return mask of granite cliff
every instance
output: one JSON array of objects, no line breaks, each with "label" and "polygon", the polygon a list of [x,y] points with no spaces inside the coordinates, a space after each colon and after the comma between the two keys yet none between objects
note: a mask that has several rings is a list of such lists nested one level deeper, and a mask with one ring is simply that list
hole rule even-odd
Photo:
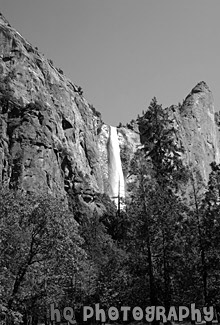
[{"label": "granite cliff", "polygon": [[12,188],[21,188],[27,192],[35,192],[45,190],[54,195],[61,195],[65,196],[68,189],[73,188],[86,197],[88,192],[91,198],[95,191],[104,192],[103,179],[99,161],[99,155],[97,144],[98,130],[102,123],[101,116],[85,99],[82,95],[82,90],[65,77],[62,71],[54,67],[51,60],[48,60],[28,42],[1,16],[0,21],[0,182]]},{"label": "granite cliff", "polygon": [[[109,127],[103,123],[100,113],[84,98],[82,89],[70,81],[64,74],[62,70],[58,69],[12,27],[1,14],[0,19],[0,184],[13,189],[20,189],[28,193],[34,192],[45,191],[55,196],[61,196],[65,198],[70,190],[80,197],[85,204],[94,204],[97,193],[108,193],[109,189],[108,174],[108,158],[107,145],[109,137]],[[182,105],[174,106],[170,108],[176,130],[177,140],[186,150],[183,159],[198,166],[205,180],[207,180],[210,169],[209,164],[214,160],[219,161],[219,136],[215,119],[212,93],[204,82],[200,82],[186,98]],[[135,152],[140,145],[140,139],[137,126],[118,127],[118,134],[121,154],[122,166],[126,182],[129,183],[130,163]]]},{"label": "granite cliff", "polygon": [[184,159],[186,163],[195,166],[199,171],[206,184],[211,169],[210,164],[211,162],[216,161],[216,163],[220,163],[220,142],[219,131],[215,119],[215,113],[213,96],[209,88],[206,83],[203,81],[197,84],[183,102],[183,104],[176,107],[171,107],[171,111],[173,116],[175,126],[178,140],[185,150]]}]

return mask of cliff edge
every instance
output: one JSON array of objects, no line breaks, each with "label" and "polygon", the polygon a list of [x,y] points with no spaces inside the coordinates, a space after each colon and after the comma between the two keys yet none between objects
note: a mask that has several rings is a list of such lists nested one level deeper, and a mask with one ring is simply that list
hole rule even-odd
[{"label": "cliff edge", "polygon": [[211,170],[210,163],[214,161],[220,164],[220,154],[219,150],[220,146],[220,140],[218,128],[215,122],[215,113],[213,95],[206,83],[203,81],[197,84],[183,102],[183,104],[172,108],[175,126],[178,140],[185,150],[184,159],[186,163],[195,167],[199,170],[202,177],[206,183],[208,181],[208,177]]},{"label": "cliff edge", "polygon": [[65,196],[67,190],[72,189],[92,200],[92,193],[96,191],[103,192],[104,188],[102,174],[99,161],[99,153],[97,145],[98,130],[101,124],[101,115],[83,97],[81,88],[72,83],[62,72],[53,65],[52,61],[47,59],[18,33],[15,29],[11,27],[5,18],[1,14],[0,19],[0,183],[13,189],[21,189],[26,192],[33,192],[46,191],[54,195]]}]

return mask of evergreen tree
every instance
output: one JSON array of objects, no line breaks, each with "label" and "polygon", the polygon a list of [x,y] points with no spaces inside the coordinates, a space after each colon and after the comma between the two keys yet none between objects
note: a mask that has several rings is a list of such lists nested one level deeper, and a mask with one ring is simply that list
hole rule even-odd
[{"label": "evergreen tree", "polygon": [[47,195],[42,197],[26,196],[17,193],[1,191],[0,196],[0,274],[1,280],[0,293],[0,308],[5,309],[6,323],[14,322],[9,316],[18,313],[23,316],[24,323],[30,317],[37,323],[39,320],[47,322],[47,313],[50,303],[56,303],[59,307],[68,303],[68,291],[73,288],[72,293],[76,289],[73,280],[77,274],[82,277],[82,273],[86,274],[87,262],[87,256],[85,252],[82,248],[83,241],[78,232],[78,225],[63,203]]},{"label": "evergreen tree", "polygon": [[178,146],[175,140],[175,131],[172,120],[169,116],[169,109],[163,109],[162,106],[157,103],[157,99],[154,97],[151,102],[150,105],[145,113],[139,120],[139,126],[141,141],[144,147],[143,149],[145,153],[146,157],[150,157],[152,162],[154,173],[155,171],[155,177],[161,186],[166,182],[170,184],[174,181],[176,176],[176,172],[181,170],[183,168],[182,161],[180,157],[183,150],[180,146]]},{"label": "evergreen tree", "polygon": [[136,213],[138,221],[136,229],[138,238],[142,241],[142,256],[145,251],[150,292],[150,300],[151,304],[163,303],[167,311],[173,299],[173,279],[175,271],[174,263],[177,253],[179,240],[176,236],[177,231],[185,212],[185,208],[177,192],[181,183],[187,179],[187,173],[180,157],[182,150],[176,142],[173,121],[169,118],[169,109],[164,109],[159,105],[154,97],[143,117],[139,118],[139,127],[143,149],[141,150],[143,154],[139,162],[139,170],[136,168],[138,183],[138,195],[133,202],[138,199],[139,209]]},{"label": "evergreen tree", "polygon": [[205,194],[205,197],[202,203],[200,214],[201,218],[201,232],[204,255],[203,281],[204,293],[204,300],[205,304],[211,304],[219,300],[220,296],[218,290],[220,283],[218,275],[220,270],[220,245],[219,241],[220,225],[220,166],[213,162],[211,165],[211,172],[209,176],[208,188]]}]

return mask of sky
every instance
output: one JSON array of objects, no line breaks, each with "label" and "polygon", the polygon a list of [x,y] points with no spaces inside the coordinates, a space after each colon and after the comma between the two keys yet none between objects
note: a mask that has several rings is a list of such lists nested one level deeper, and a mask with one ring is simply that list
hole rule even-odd
[{"label": "sky", "polygon": [[220,109],[220,94],[219,90],[220,80],[219,66],[220,56],[220,0],[72,0],[0,0],[0,10],[13,27],[17,29],[32,45],[37,47],[48,59],[52,59],[55,66],[62,69],[66,75],[77,85],[82,87],[84,97],[101,113],[105,123],[115,126],[120,122],[124,124],[135,118],[149,106],[151,99],[155,96],[160,104],[166,107],[175,104],[181,103],[195,85],[201,81],[205,81],[213,93],[216,111]]}]

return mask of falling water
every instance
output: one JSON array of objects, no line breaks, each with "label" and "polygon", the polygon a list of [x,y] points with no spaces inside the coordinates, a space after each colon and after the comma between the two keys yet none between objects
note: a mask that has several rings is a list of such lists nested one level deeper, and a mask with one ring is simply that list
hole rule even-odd
[{"label": "falling water", "polygon": [[109,194],[112,199],[115,203],[117,206],[119,203],[120,198],[124,198],[125,196],[124,176],[123,175],[121,160],[120,155],[119,140],[118,142],[117,128],[115,127],[110,126],[109,131],[108,152],[108,165],[109,181],[110,189]]}]

